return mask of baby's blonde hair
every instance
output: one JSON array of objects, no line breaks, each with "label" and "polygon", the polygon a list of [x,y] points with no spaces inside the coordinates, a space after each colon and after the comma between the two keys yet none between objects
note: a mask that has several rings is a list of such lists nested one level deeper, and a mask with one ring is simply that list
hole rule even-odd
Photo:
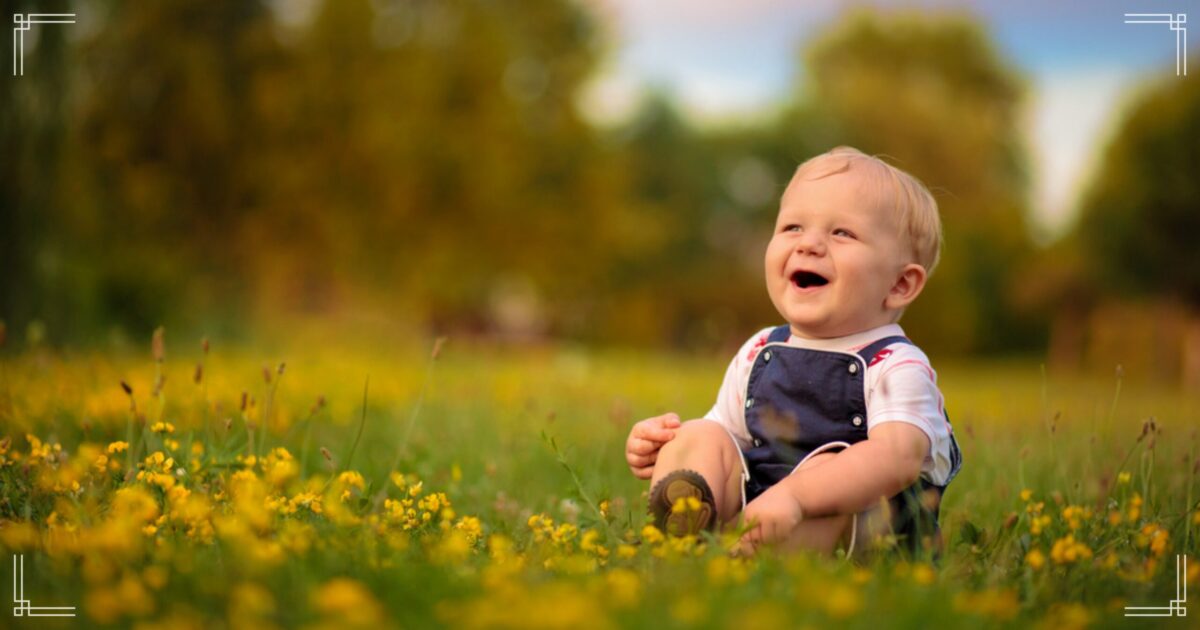
[{"label": "baby's blonde hair", "polygon": [[799,166],[792,179],[815,180],[848,171],[853,166],[875,185],[876,202],[895,211],[901,227],[911,246],[915,261],[924,267],[927,273],[931,275],[938,262],[942,241],[942,227],[936,200],[928,190],[918,179],[874,156],[869,156],[854,148],[840,145],[826,153],[811,158]]}]

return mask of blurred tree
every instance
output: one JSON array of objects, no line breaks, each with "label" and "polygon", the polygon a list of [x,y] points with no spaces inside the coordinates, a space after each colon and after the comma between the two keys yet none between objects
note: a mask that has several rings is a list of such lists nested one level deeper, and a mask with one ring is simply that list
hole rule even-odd
[{"label": "blurred tree", "polygon": [[83,230],[77,236],[83,260],[102,261],[106,271],[97,292],[106,318],[146,329],[171,318],[185,317],[192,309],[180,306],[202,307],[207,314],[236,305],[243,285],[240,273],[247,259],[258,254],[254,243],[239,242],[241,218],[263,210],[265,181],[270,177],[257,157],[266,124],[255,105],[256,90],[264,74],[287,60],[274,37],[272,15],[265,2],[210,2],[203,0],[183,0],[169,3],[114,3],[95,9],[99,30],[83,47],[85,93],[79,105],[80,132],[78,149],[93,196],[76,204],[93,209],[94,221],[76,223]]},{"label": "blurred tree", "polygon": [[1023,90],[1020,80],[998,55],[980,25],[972,17],[909,12],[881,13],[859,10],[850,12],[807,49],[805,69],[791,114],[783,117],[781,134],[795,138],[791,125],[811,135],[805,143],[821,138],[825,149],[845,143],[872,154],[878,154],[924,181],[938,200],[946,236],[940,264],[923,295],[905,315],[905,328],[929,348],[956,351],[1016,349],[1036,339],[1036,325],[1016,318],[1008,295],[1013,263],[1029,253],[1032,247],[1026,224],[1028,186],[1025,157],[1017,127]]},{"label": "blurred tree", "polygon": [[608,189],[605,163],[593,133],[577,116],[574,100],[577,88],[590,71],[600,43],[587,15],[574,4],[546,1],[503,6],[474,0],[379,2],[345,0],[321,2],[310,25],[298,38],[299,63],[293,80],[300,94],[272,119],[281,121],[279,171],[299,167],[279,189],[285,206],[313,227],[307,241],[323,242],[322,250],[305,249],[295,256],[339,269],[338,275],[369,290],[382,287],[410,313],[440,326],[486,327],[489,303],[505,301],[506,287],[528,287],[534,302],[575,299],[605,269],[594,261],[605,214],[617,207],[618,191]]},{"label": "blurred tree", "polygon": [[1183,384],[1190,389],[1200,388],[1200,256],[1196,255],[1195,239],[1200,233],[1200,178],[1196,177],[1200,156],[1200,84],[1172,76],[1167,81],[1146,91],[1131,107],[1109,145],[1083,198],[1077,232],[1092,276],[1087,281],[1107,298],[1148,297],[1185,304],[1188,320],[1179,339]]},{"label": "blurred tree", "polygon": [[1200,309],[1200,258],[1196,253],[1195,240],[1200,231],[1200,180],[1197,176],[1200,153],[1200,83],[1173,78],[1148,92],[1131,108],[1107,149],[1082,201],[1078,230],[1093,264],[1089,266],[1097,275],[1097,285],[1116,295],[1162,295],[1176,298]]},{"label": "blurred tree", "polygon": [[[64,191],[72,187],[61,166],[68,119],[69,71],[66,51],[70,25],[34,25],[24,39],[24,76],[12,76],[14,48],[6,46],[0,66],[5,86],[0,92],[0,146],[5,150],[0,165],[0,320],[6,320],[9,330],[18,331],[35,319],[47,320],[53,335],[68,334],[74,320],[65,314],[71,311],[70,291],[56,291],[53,287],[70,283],[66,271],[69,247],[54,230],[61,217],[58,212]],[[27,0],[0,0],[0,13],[9,21],[16,13],[70,13],[69,1],[34,2]]]}]

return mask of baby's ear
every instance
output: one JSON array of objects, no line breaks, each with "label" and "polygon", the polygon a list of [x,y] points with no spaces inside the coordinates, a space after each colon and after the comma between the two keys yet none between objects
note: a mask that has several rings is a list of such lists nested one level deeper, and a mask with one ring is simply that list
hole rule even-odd
[{"label": "baby's ear", "polygon": [[926,283],[927,273],[924,267],[915,263],[910,263],[904,267],[891,288],[885,300],[885,307],[898,310],[907,307],[922,291]]}]

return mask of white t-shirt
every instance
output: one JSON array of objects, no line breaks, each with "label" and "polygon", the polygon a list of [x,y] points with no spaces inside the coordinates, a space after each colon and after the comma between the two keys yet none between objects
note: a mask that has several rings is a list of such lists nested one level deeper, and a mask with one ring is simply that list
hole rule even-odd
[{"label": "white t-shirt", "polygon": [[[921,429],[929,439],[931,447],[922,467],[922,477],[934,484],[943,485],[948,481],[951,471],[951,427],[944,412],[943,398],[936,384],[936,375],[924,353],[913,344],[898,342],[889,345],[872,357],[868,357],[864,381],[868,432],[877,425],[888,422],[903,422]],[[744,405],[750,372],[757,354],[766,346],[773,327],[764,329],[751,337],[739,350],[728,367],[715,404],[705,417],[723,425],[738,442],[743,451],[748,450],[752,439],[746,426]],[[903,330],[895,323],[836,339],[806,339],[791,335],[784,345],[795,347],[846,353],[857,356],[857,352],[874,341],[889,336],[904,336]]]}]

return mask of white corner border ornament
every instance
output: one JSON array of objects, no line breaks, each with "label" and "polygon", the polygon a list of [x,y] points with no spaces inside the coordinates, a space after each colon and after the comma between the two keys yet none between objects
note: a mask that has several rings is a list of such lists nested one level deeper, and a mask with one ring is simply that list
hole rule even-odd
[{"label": "white corner border ornament", "polygon": [[1186,606],[1187,594],[1187,555],[1176,554],[1176,595],[1175,599],[1170,600],[1167,606],[1152,606],[1148,607],[1126,606],[1124,617],[1185,617],[1187,612]]},{"label": "white corner border ornament", "polygon": [[13,601],[16,606],[12,609],[14,617],[76,617],[75,606],[32,606],[30,601],[24,596],[24,572],[23,555],[13,554]]},{"label": "white corner border ornament", "polygon": [[1167,24],[1176,37],[1176,76],[1187,76],[1187,46],[1186,31],[1187,15],[1183,13],[1171,14],[1157,14],[1125,13],[1125,24]]},{"label": "white corner border ornament", "polygon": [[24,76],[23,49],[25,32],[30,31],[33,24],[75,24],[75,13],[54,14],[24,14],[18,13],[13,16],[14,27],[13,32],[13,76]]}]

